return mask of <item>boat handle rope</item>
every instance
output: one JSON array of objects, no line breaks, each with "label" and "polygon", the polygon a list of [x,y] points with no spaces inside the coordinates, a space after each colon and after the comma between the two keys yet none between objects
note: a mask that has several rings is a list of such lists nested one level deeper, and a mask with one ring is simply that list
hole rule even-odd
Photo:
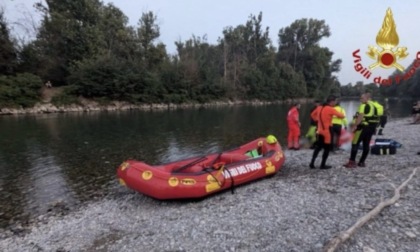
[{"label": "boat handle rope", "polygon": [[[222,169],[222,174],[223,172],[223,171],[227,171],[227,173],[228,173],[231,180],[231,191],[233,195],[234,193],[234,180],[232,175],[229,169],[225,169],[225,165],[223,162],[223,164],[216,168],[215,166],[214,169],[218,170]],[[224,180],[223,184],[224,186],[224,184],[226,180]]]},{"label": "boat handle rope", "polygon": [[210,164],[209,166],[211,167],[215,167],[213,166],[215,165],[217,160],[220,158],[223,153],[224,152],[220,152],[216,157]]},{"label": "boat handle rope", "polygon": [[231,180],[231,193],[234,194],[234,180],[232,175],[230,171],[228,170],[230,169],[226,169],[226,170],[228,173]]},{"label": "boat handle rope", "polygon": [[[213,169],[217,170],[222,169],[226,171],[228,173],[231,180],[231,191],[233,195],[234,193],[234,180],[232,175],[229,169],[223,169],[225,168],[225,164],[221,165],[222,166],[215,167],[216,161],[220,158],[222,154],[230,152],[239,149],[239,147],[237,147],[230,150],[224,152],[220,152],[213,161],[212,161],[210,165],[210,169]],[[223,187],[224,184],[226,180],[223,181],[223,183],[222,185],[206,167],[205,168],[204,170],[207,172],[218,182],[219,186]]]},{"label": "boat handle rope", "polygon": [[[230,172],[229,169],[225,169],[225,165],[224,164],[222,165],[217,167],[217,168],[213,166],[212,169],[217,170],[222,170],[222,175],[225,170],[229,175],[229,176],[231,179],[231,191],[233,195],[234,193],[234,181],[233,177]],[[222,183],[211,173],[210,169],[205,169],[205,171],[211,175],[216,182],[217,180],[218,185],[221,187],[223,187],[226,180],[222,181],[224,182]]]}]

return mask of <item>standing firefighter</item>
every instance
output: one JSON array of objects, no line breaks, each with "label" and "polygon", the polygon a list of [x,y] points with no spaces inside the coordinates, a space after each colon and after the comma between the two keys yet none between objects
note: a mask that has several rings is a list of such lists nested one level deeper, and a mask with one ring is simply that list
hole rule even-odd
[{"label": "standing firefighter", "polygon": [[299,113],[300,105],[299,103],[295,103],[289,111],[287,116],[288,134],[288,148],[291,150],[299,150],[300,146],[299,147],[300,127],[301,125],[299,119]]},{"label": "standing firefighter", "polygon": [[328,165],[327,166],[326,162],[328,158],[331,147],[331,128],[332,120],[333,116],[337,116],[339,118],[344,118],[343,114],[334,109],[337,100],[336,96],[331,95],[327,98],[327,102],[324,105],[313,112],[312,114],[317,114],[319,119],[318,120],[318,137],[309,167],[314,170],[315,166],[315,162],[320,151],[323,149],[322,161],[321,162],[320,169],[329,169],[332,167]]},{"label": "standing firefighter", "polygon": [[[361,103],[358,110],[358,115],[354,123],[351,127],[351,131],[354,132],[352,143],[351,153],[349,161],[344,166],[347,168],[365,167],[365,161],[369,153],[370,147],[370,142],[373,135],[374,134],[379,120],[377,115],[375,115],[375,104],[371,101],[371,97],[369,93],[366,93],[360,96]],[[362,154],[358,163],[356,163],[356,158],[358,150],[360,143],[364,144]]]}]

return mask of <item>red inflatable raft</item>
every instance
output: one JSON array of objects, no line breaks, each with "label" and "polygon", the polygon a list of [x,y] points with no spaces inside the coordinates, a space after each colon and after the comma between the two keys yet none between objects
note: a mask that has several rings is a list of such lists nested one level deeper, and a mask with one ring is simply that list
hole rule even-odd
[{"label": "red inflatable raft", "polygon": [[117,175],[121,184],[139,192],[154,198],[161,199],[201,198],[229,188],[271,175],[275,174],[282,166],[285,160],[282,150],[280,145],[274,136],[271,135],[266,138],[260,138],[232,150],[183,160],[165,164],[153,166],[140,161],[132,160],[127,160],[120,165],[117,171]]}]

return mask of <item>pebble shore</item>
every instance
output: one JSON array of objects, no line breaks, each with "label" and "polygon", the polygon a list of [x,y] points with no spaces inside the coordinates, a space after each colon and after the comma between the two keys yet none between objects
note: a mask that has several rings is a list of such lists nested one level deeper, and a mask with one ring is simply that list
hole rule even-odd
[{"label": "pebble shore", "polygon": [[[410,118],[391,120],[386,126],[382,138],[390,138],[400,142],[403,146],[397,150],[397,154],[385,156],[369,155],[364,168],[348,169],[342,166],[349,158],[349,150],[330,155],[328,163],[334,167],[328,170],[310,169],[308,166],[313,150],[285,151],[286,161],[280,172],[273,177],[261,180],[236,188],[233,195],[229,190],[202,200],[194,201],[157,201],[115,184],[113,192],[100,200],[62,214],[47,216],[41,216],[24,232],[4,231],[0,236],[0,251],[221,251],[321,251],[330,239],[353,225],[356,221],[375,207],[380,201],[391,198],[394,194],[393,185],[398,186],[409,177],[415,167],[420,167],[420,125],[409,125]],[[348,252],[419,251],[420,243],[420,170],[401,192],[401,197],[396,204],[389,206],[357,231],[354,236],[339,247],[338,251]],[[315,165],[319,166],[320,156]]]}]

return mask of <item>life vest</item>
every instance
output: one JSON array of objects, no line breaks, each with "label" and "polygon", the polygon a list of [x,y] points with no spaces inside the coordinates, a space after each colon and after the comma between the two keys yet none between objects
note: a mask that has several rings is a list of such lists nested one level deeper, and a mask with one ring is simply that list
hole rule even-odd
[{"label": "life vest", "polygon": [[372,101],[373,104],[375,108],[375,115],[378,116],[378,117],[383,115],[384,113],[384,109],[382,105],[376,101]]},{"label": "life vest", "polygon": [[[375,102],[369,101],[365,104],[363,105],[368,106],[369,106],[369,111],[366,115],[365,113],[363,119],[362,124],[367,125],[375,125],[379,123],[379,117],[377,114],[374,103]],[[366,110],[366,107],[365,108]]]},{"label": "life vest", "polygon": [[[338,116],[333,116],[332,123],[333,124],[340,125],[344,125],[346,124],[346,120],[344,117],[343,119],[336,117]],[[344,109],[340,106],[335,106],[334,109],[339,112],[345,115],[345,113]]]}]

